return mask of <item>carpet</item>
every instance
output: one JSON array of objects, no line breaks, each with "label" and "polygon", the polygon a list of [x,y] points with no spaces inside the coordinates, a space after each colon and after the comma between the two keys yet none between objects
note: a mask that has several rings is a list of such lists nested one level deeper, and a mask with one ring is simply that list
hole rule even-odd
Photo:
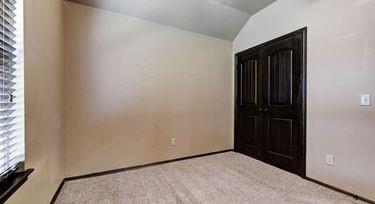
[{"label": "carpet", "polygon": [[96,177],[70,181],[65,183],[57,199],[56,204],[140,204],[148,203],[165,204],[181,203],[226,204],[259,203],[263,204],[304,203],[324,204],[329,203],[364,203],[351,197],[303,179],[297,176],[238,153],[232,152],[218,154],[180,161]]}]

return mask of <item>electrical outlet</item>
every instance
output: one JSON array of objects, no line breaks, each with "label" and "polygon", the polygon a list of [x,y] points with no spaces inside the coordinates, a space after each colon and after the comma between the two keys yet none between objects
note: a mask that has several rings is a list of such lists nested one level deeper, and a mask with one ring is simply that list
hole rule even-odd
[{"label": "electrical outlet", "polygon": [[371,106],[371,98],[370,94],[365,94],[361,95],[361,106]]},{"label": "electrical outlet", "polygon": [[171,146],[175,146],[176,142],[176,139],[175,138],[171,138],[170,144]]},{"label": "electrical outlet", "polygon": [[334,166],[334,156],[332,155],[326,155],[326,164],[330,166]]}]

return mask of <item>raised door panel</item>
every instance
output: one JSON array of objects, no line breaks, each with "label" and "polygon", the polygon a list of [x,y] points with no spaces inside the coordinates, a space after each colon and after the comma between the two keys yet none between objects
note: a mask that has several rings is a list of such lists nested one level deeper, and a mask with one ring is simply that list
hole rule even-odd
[{"label": "raised door panel", "polygon": [[258,65],[258,61],[255,59],[251,59],[241,63],[240,71],[241,73],[240,84],[241,82],[240,89],[241,87],[240,94],[240,99],[241,105],[257,104],[257,90],[258,86],[257,85],[258,81],[257,79]]},{"label": "raised door panel", "polygon": [[292,64],[293,60],[293,49],[283,49],[275,52],[269,56],[268,70],[269,92],[269,101],[270,105],[291,105],[293,101],[292,102],[293,92],[293,68]]},{"label": "raised door panel", "polygon": [[251,116],[242,115],[241,118],[242,131],[241,132],[241,142],[249,148],[251,148],[255,150],[257,149],[257,117]]},{"label": "raised door panel", "polygon": [[279,118],[266,116],[266,140],[267,162],[273,165],[288,171],[292,172],[297,173],[296,168],[296,160],[295,155],[298,150],[295,145],[298,145],[298,139],[296,139],[296,127],[293,119]]},{"label": "raised door panel", "polygon": [[269,132],[269,153],[275,154],[288,158],[292,158],[293,146],[292,147],[293,141],[293,123],[291,119],[269,118],[268,126]]}]

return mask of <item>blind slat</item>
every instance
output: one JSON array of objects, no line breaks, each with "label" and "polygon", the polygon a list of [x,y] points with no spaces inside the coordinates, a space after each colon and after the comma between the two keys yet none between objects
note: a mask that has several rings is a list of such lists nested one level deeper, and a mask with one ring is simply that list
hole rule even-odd
[{"label": "blind slat", "polygon": [[0,32],[1,34],[9,37],[14,38],[16,37],[16,34],[13,32],[7,29],[1,25],[0,26]]},{"label": "blind slat", "polygon": [[2,3],[3,3],[7,6],[6,7],[13,11],[17,8],[15,7],[13,2],[12,4],[12,2],[7,0],[3,0]]},{"label": "blind slat", "polygon": [[16,41],[12,39],[12,38],[5,35],[0,34],[0,40],[10,45],[12,45],[16,44]]},{"label": "blind slat", "polygon": [[15,68],[6,66],[0,65],[0,72],[3,73],[12,73],[16,71],[16,69]]},{"label": "blind slat", "polygon": [[4,44],[4,41],[0,41],[0,49],[1,49],[5,50],[2,52],[11,52],[11,53],[15,51],[17,49],[11,45],[10,45],[5,42]]},{"label": "blind slat", "polygon": [[17,15],[14,13],[14,9],[9,8],[6,4],[2,5],[0,7],[0,15],[3,16],[8,16],[12,18],[13,18]]}]

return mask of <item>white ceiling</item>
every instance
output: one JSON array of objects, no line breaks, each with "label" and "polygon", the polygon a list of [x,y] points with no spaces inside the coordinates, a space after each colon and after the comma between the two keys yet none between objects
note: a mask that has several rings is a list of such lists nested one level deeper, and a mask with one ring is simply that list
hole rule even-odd
[{"label": "white ceiling", "polygon": [[108,10],[119,13],[138,18],[186,30],[232,41],[236,36],[252,15],[277,0],[68,0],[74,2]]}]

